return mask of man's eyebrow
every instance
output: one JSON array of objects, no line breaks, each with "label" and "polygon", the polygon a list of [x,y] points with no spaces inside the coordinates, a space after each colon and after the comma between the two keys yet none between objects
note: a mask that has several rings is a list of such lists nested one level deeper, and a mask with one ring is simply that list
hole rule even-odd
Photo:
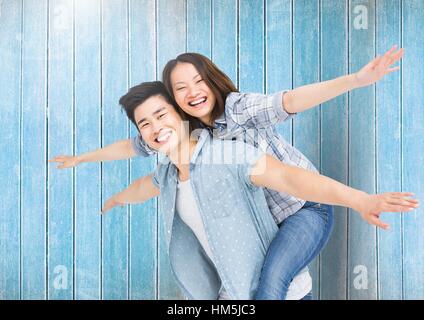
[{"label": "man's eyebrow", "polygon": [[[156,115],[156,114],[161,112],[162,111],[166,109],[165,107],[161,107],[154,112],[153,113],[152,115]],[[144,121],[147,119],[145,118],[143,118],[137,122],[137,125],[139,125]]]},{"label": "man's eyebrow", "polygon": [[[200,76],[200,74],[196,74],[192,79],[193,81],[196,77]],[[184,82],[183,82],[178,82],[174,83],[174,85],[181,84],[179,83],[184,84]]]}]

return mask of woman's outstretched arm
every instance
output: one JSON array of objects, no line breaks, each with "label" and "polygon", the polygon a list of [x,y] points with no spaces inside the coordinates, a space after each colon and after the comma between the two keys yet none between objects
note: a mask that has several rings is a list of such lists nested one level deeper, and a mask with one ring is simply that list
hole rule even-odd
[{"label": "woman's outstretched arm", "polygon": [[134,157],[136,153],[133,147],[130,138],[126,140],[122,140],[106,146],[102,148],[76,156],[59,155],[49,160],[50,164],[51,163],[55,162],[60,164],[57,167],[58,169],[71,168],[76,166],[81,163],[88,162],[108,161],[128,159]]},{"label": "woman's outstretched arm", "polygon": [[394,46],[382,56],[378,56],[362,68],[362,69],[355,73],[343,76],[330,80],[302,86],[286,92],[283,96],[283,105],[286,111],[290,113],[296,113],[304,111],[327,101],[353,89],[370,85],[378,81],[386,75],[399,69],[399,67],[390,67],[402,58],[404,51],[403,47],[396,52],[396,46]]}]

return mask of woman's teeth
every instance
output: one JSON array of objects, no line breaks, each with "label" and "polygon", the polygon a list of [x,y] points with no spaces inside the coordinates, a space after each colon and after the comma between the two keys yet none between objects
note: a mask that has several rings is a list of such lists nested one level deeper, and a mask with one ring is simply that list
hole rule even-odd
[{"label": "woman's teeth", "polygon": [[199,99],[195,101],[189,102],[189,105],[192,106],[196,106],[202,103],[206,102],[207,98],[205,97],[200,99]]}]

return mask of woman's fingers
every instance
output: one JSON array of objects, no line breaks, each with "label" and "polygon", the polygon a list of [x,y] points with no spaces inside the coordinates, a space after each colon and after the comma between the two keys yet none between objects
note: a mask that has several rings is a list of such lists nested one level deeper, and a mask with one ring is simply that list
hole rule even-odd
[{"label": "woman's fingers", "polygon": [[369,64],[369,66],[373,69],[378,65],[382,57],[380,56],[378,56],[372,60]]},{"label": "woman's fingers", "polygon": [[[394,46],[389,50],[381,57],[376,57],[380,59],[374,59],[373,62],[373,68],[377,67],[383,70],[387,69],[387,68],[395,63],[401,59],[404,53],[404,49],[402,48],[395,52],[393,51],[397,48]],[[400,69],[397,66],[396,68],[391,68],[390,71],[385,74],[390,73]]]},{"label": "woman's fingers", "polygon": [[387,67],[395,63],[401,59],[404,53],[404,49],[402,48],[396,52],[392,54],[389,60],[387,65],[385,66]]},{"label": "woman's fingers", "polygon": [[64,162],[68,160],[73,158],[73,156],[60,155],[48,160],[49,163],[56,162]]},{"label": "woman's fingers", "polygon": [[53,158],[48,160],[48,162],[62,162],[65,157],[63,156],[57,156]]},{"label": "woman's fingers", "polygon": [[72,156],[57,156],[53,158],[48,160],[49,163],[57,163],[61,164],[56,167],[58,169],[62,169],[67,168],[74,167],[78,164],[77,159],[76,157]]},{"label": "woman's fingers", "polygon": [[400,67],[398,66],[396,67],[387,69],[384,74],[385,75],[389,74],[396,71],[400,69]]},{"label": "woman's fingers", "polygon": [[397,45],[395,45],[385,53],[381,61],[381,62],[385,67],[387,63],[390,62],[391,56],[393,52],[397,47]]}]

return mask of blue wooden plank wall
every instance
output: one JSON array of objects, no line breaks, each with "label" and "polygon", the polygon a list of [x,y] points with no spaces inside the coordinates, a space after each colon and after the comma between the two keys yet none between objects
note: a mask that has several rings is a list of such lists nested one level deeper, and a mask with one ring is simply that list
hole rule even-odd
[{"label": "blue wooden plank wall", "polygon": [[[46,161],[57,154],[78,154],[137,135],[118,105],[118,99],[129,87],[141,82],[161,78],[161,71],[168,60],[185,51],[195,51],[210,57],[244,91],[270,93],[336,77],[356,70],[397,43],[406,49],[401,71],[390,75],[376,85],[350,92],[303,113],[278,126],[278,131],[309,158],[322,173],[371,193],[402,190],[415,192],[418,198],[424,198],[424,138],[424,0],[63,0],[0,0],[0,179],[3,184],[0,193],[0,299],[184,299],[171,273],[164,245],[161,215],[156,200],[129,207],[116,208],[106,216],[99,216],[102,203],[133,180],[152,171],[157,163],[156,157],[112,162],[83,164],[74,169],[58,170]],[[329,244],[310,266],[313,275],[314,295],[316,299],[424,299],[424,217],[421,209],[405,214],[385,213],[382,218],[391,224],[391,231],[381,231],[363,222],[355,211],[337,207],[335,211],[335,224]]]}]

